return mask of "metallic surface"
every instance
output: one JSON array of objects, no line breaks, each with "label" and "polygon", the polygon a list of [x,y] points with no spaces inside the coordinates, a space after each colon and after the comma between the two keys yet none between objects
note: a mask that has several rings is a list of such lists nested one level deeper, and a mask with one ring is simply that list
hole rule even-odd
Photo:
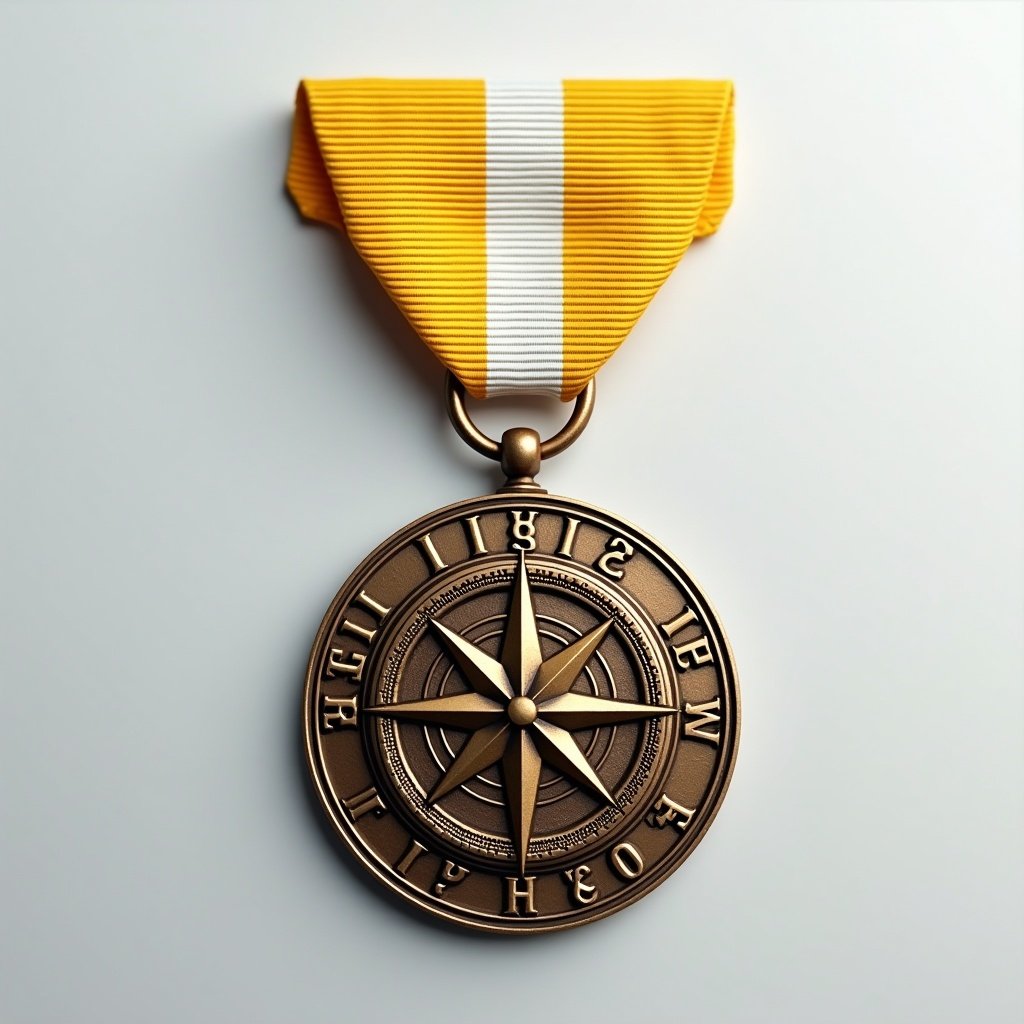
[{"label": "metallic surface", "polygon": [[[689,854],[710,824],[725,793],[735,758],[740,719],[736,675],[727,642],[711,606],[679,563],[637,528],[585,503],[548,494],[532,486],[460,502],[430,514],[391,537],[362,563],[332,602],[314,643],[306,679],[304,721],[308,762],[319,798],[334,828],[362,864],[391,890],[445,920],[488,931],[520,934],[566,928],[606,916],[653,890]],[[526,478],[536,448],[521,430],[505,471]]]},{"label": "metallic surface", "polygon": [[501,467],[507,478],[502,490],[533,490],[540,489],[533,479],[540,470],[542,455],[542,443],[538,433],[533,429],[520,427],[506,430],[503,434],[499,447]]}]

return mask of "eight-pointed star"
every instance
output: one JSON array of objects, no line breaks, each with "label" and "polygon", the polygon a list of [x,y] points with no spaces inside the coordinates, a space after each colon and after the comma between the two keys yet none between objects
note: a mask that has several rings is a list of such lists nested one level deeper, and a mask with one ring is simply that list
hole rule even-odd
[{"label": "eight-pointed star", "polygon": [[516,574],[499,659],[495,659],[433,618],[429,620],[445,649],[472,691],[465,693],[367,708],[367,712],[469,731],[471,735],[427,799],[432,804],[501,759],[511,835],[520,876],[525,873],[542,766],[544,762],[614,806],[616,802],[573,739],[571,732],[673,713],[676,709],[603,698],[569,691],[612,624],[610,619],[544,661],[542,657],[525,558],[521,553]]}]

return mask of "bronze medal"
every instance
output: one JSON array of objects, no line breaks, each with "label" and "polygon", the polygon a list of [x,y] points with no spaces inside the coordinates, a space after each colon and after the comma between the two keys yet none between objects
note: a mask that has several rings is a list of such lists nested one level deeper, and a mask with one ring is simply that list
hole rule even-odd
[{"label": "bronze medal", "polygon": [[[713,608],[679,562],[637,527],[584,502],[550,495],[534,481],[543,462],[566,449],[585,426],[593,407],[594,379],[693,240],[716,232],[732,197],[732,86],[726,81],[647,81],[305,80],[298,91],[287,186],[304,216],[344,231],[427,345],[447,368],[447,410],[467,444],[502,465],[506,481],[494,495],[465,500],[427,515],[389,538],[361,564],[335,597],[316,636],[307,671],[304,712],[306,753],[315,790],[334,830],[358,861],[389,889],[438,918],[489,932],[534,933],[571,927],[612,914],[658,886],[704,836],[724,796],[736,755],[740,707],[732,655]],[[509,394],[541,394],[576,402],[567,427],[545,442],[529,428],[507,430],[499,443],[482,434],[465,411],[465,391],[480,399]]]},{"label": "bronze medal", "polygon": [[[336,832],[364,866],[389,888],[433,915],[491,932],[540,932],[571,927],[609,915],[651,891],[687,857],[712,822],[728,785],[736,753],[740,714],[736,674],[726,637],[709,602],[680,563],[645,533],[616,516],[574,499],[551,496],[534,483],[542,446],[533,430],[509,430],[499,445],[482,437],[465,416],[459,387],[448,381],[453,418],[468,441],[501,459],[509,480],[497,494],[462,501],[431,513],[390,537],[361,564],[335,597],[316,636],[307,672],[304,716],[307,757],[317,793]],[[554,443],[559,451],[588,415],[592,386],[577,405],[577,418]]]}]

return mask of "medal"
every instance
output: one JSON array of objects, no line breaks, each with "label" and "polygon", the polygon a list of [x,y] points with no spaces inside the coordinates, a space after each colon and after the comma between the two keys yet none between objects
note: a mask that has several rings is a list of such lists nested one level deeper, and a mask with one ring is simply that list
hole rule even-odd
[{"label": "medal", "polygon": [[[563,452],[585,427],[594,406],[594,373],[611,356],[694,237],[714,232],[731,200],[732,89],[722,81],[511,83],[357,80],[303,83],[299,90],[288,185],[303,215],[343,230],[447,370],[446,395],[452,425],[471,447],[500,464],[505,480],[496,493],[457,502],[418,519],[388,539],[362,562],[332,601],[314,641],[306,678],[303,715],[307,760],[315,789],[334,830],[367,870],[403,898],[448,921],[491,932],[540,932],[579,925],[611,914],[653,890],[683,861],[705,834],[725,794],[738,748],[739,701],[733,657],[715,611],[682,564],[638,527],[582,501],[548,494],[536,481],[543,461]],[[547,441],[523,426],[492,440],[478,429],[467,412],[466,392],[480,398],[516,392],[552,394],[575,403],[565,428]]]}]

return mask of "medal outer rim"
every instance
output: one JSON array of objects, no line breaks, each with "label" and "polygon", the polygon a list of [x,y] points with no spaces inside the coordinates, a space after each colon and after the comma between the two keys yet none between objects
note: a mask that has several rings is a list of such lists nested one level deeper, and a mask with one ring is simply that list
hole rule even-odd
[{"label": "medal outer rim", "polygon": [[[739,676],[732,649],[716,608],[692,573],[673,553],[630,520],[584,500],[548,492],[526,493],[494,492],[464,498],[432,510],[394,531],[365,556],[344,580],[326,610],[312,643],[303,690],[303,743],[309,779],[331,826],[330,837],[343,840],[344,846],[386,891],[391,898],[400,897],[405,905],[413,904],[428,916],[462,928],[490,935],[533,935],[569,930],[599,921],[632,906],[669,879],[696,850],[719,813],[732,780],[738,757],[742,721]],[[728,758],[725,743],[719,755],[723,766],[714,796],[705,803],[704,819],[696,833],[686,833],[689,840],[682,854],[668,856],[671,867],[652,875],[651,879],[611,906],[590,912],[576,920],[526,921],[516,926],[472,919],[469,912],[448,911],[423,899],[424,893],[408,884],[404,887],[381,868],[338,809],[322,771],[316,748],[315,714],[310,713],[313,691],[319,684],[317,651],[321,648],[342,605],[351,599],[349,583],[362,577],[399,536],[417,533],[422,525],[445,517],[457,509],[467,509],[484,501],[511,507],[534,502],[555,504],[565,502],[614,521],[631,530],[679,573],[703,603],[717,640],[726,657],[722,674],[726,692],[732,691],[734,725],[728,736]]]}]

